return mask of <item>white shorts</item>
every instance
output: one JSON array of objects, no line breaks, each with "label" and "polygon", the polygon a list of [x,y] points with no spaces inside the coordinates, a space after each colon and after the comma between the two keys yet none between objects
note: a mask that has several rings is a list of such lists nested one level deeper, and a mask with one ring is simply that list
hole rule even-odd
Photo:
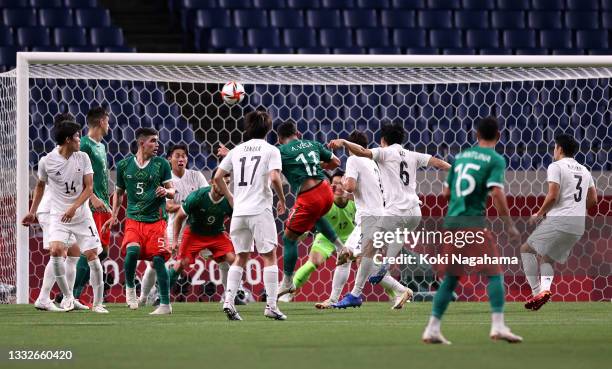
[{"label": "white shorts", "polygon": [[405,229],[410,232],[415,230],[418,226],[421,220],[421,216],[422,216],[420,207],[418,206],[413,208],[406,211],[399,215],[395,214],[387,214],[380,219],[382,220],[380,225],[384,230],[389,231],[394,231],[397,229]]},{"label": "white shorts", "polygon": [[571,250],[583,235],[578,235],[562,231],[557,228],[545,223],[541,223],[527,239],[527,244],[536,251],[536,253],[542,256],[547,256],[559,263],[565,263],[570,254]]},{"label": "white shorts", "polygon": [[[36,216],[43,233],[43,250],[50,250],[49,241],[49,218],[50,214],[47,212],[43,213],[38,213]],[[76,239],[74,235],[70,235],[68,242],[69,245],[72,245],[76,243]]]},{"label": "white shorts", "polygon": [[102,251],[102,247],[95,222],[92,216],[85,217],[85,220],[77,223],[65,223],[61,222],[61,215],[49,215],[49,233],[48,242],[63,242],[67,247],[72,244],[71,242],[72,238],[78,244],[81,254],[89,250],[96,249],[98,254]]},{"label": "white shorts", "polygon": [[275,220],[271,210],[267,209],[258,215],[242,216],[233,216],[231,220],[230,231],[230,235],[234,248],[236,254],[254,251],[254,243],[257,250],[261,255],[273,251],[277,244],[277,232]]},{"label": "white shorts", "polygon": [[351,233],[347,239],[344,245],[350,250],[354,258],[360,257],[362,250],[362,235],[360,226],[356,226]]}]

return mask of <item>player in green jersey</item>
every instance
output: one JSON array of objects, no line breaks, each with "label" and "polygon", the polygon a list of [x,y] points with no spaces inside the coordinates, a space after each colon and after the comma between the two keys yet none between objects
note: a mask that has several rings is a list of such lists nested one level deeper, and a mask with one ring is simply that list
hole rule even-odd
[{"label": "player in green jersey", "polygon": [[[470,256],[496,254],[497,248],[490,232],[485,225],[486,201],[489,194],[499,215],[504,221],[511,240],[521,237],[511,218],[504,190],[504,174],[506,166],[505,159],[494,150],[500,136],[497,120],[491,116],[478,121],[477,132],[478,145],[459,153],[456,157],[447,177],[443,194],[450,201],[444,223],[446,228],[453,232],[460,232],[471,230],[482,234],[480,239],[460,248],[452,245],[446,245],[442,254]],[[517,343],[522,341],[521,337],[513,334],[504,322],[503,310],[505,297],[501,268],[496,265],[481,265],[477,269],[480,273],[488,276],[488,285],[487,289],[492,312],[492,324],[490,334],[491,339]],[[432,315],[422,337],[424,343],[451,344],[441,333],[441,319],[450,302],[462,271],[461,267],[449,262],[444,279],[434,297]]]},{"label": "player in green jersey", "polygon": [[[101,140],[109,133],[109,112],[103,107],[93,107],[87,114],[86,119],[88,127],[88,134],[80,140],[80,150],[86,153],[90,159],[94,173],[93,180],[93,193],[90,199],[90,205],[101,242],[103,250],[99,256],[101,263],[108,255],[108,250],[110,242],[110,231],[103,233],[101,231],[102,226],[111,216],[110,209],[108,184],[109,180],[107,160],[107,153],[106,146]],[[90,270],[87,259],[84,255],[81,255],[77,265],[77,270],[73,294],[75,299],[79,299],[84,288],[89,280]]]},{"label": "player in green jersey", "polygon": [[[334,172],[331,179],[334,190],[334,202],[331,208],[325,216],[340,239],[344,244],[356,225],[354,223],[356,210],[354,201],[348,197],[342,186],[342,179],[344,172],[339,169]],[[317,233],[314,239],[308,261],[297,270],[293,278],[294,286],[298,289],[307,282],[311,274],[325,262],[336,251],[336,246],[331,242],[321,233]]]},{"label": "player in green jersey", "polygon": [[295,291],[293,276],[298,257],[297,252],[298,238],[315,227],[321,233],[339,250],[343,249],[343,244],[329,222],[324,216],[331,208],[334,202],[334,196],[330,185],[325,179],[323,169],[333,170],[339,166],[340,160],[333,153],[317,141],[299,139],[297,128],[294,122],[288,121],[278,126],[277,133],[280,144],[279,148],[282,160],[282,172],[297,195],[295,203],[285,223],[285,229],[283,235],[283,268],[284,274],[278,296]]},{"label": "player in green jersey", "polygon": [[[212,186],[204,187],[198,189],[190,193],[176,214],[173,227],[173,239],[172,250],[178,250],[177,261],[169,272],[171,289],[181,272],[195,261],[196,256],[205,249],[210,251],[215,262],[232,264],[235,259],[234,249],[231,241],[225,231],[224,222],[232,213],[232,208],[222,192],[213,184]],[[222,278],[222,283],[225,291],[227,285],[227,272]],[[183,230],[183,238],[179,238],[182,225],[186,219],[186,224]],[[225,179],[227,185],[230,181],[229,172]],[[214,179],[214,170],[212,175]]]},{"label": "player in green jersey", "polygon": [[138,309],[138,301],[135,290],[134,279],[138,260],[152,260],[156,271],[160,294],[160,305],[151,315],[171,314],[172,310],[169,301],[169,281],[165,262],[170,256],[170,251],[165,242],[166,221],[167,217],[165,208],[166,198],[173,199],[175,191],[172,182],[170,165],[166,159],[156,156],[159,146],[157,130],[150,128],[138,128],[135,133],[138,146],[137,155],[130,155],[117,164],[117,178],[116,189],[113,201],[112,216],[103,226],[103,232],[118,222],[117,218],[124,194],[127,194],[127,218],[122,247],[125,251],[125,258],[124,265],[126,277],[126,301],[130,309]]}]

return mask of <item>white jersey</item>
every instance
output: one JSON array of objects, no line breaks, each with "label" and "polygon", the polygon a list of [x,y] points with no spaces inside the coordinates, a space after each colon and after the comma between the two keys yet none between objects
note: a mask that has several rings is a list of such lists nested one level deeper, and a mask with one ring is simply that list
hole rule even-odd
[{"label": "white jersey", "polygon": [[[172,171],[172,181],[176,192],[173,200],[168,199],[167,202],[180,204],[182,205],[190,194],[194,191],[202,187],[207,187],[208,183],[203,175],[200,171],[194,170],[186,169],[182,177],[179,177]],[[177,212],[169,213],[167,227],[167,236],[170,241],[173,237],[173,227]],[[183,227],[186,221],[186,219],[183,223]]]},{"label": "white jersey", "polygon": [[350,156],[347,160],[346,165],[345,178],[352,178],[357,181],[357,186],[353,195],[357,211],[355,217],[357,224],[360,224],[360,220],[362,216],[384,216],[384,207],[383,192],[379,170],[375,162],[366,158],[354,156]]},{"label": "white jersey", "polygon": [[271,188],[270,171],[282,169],[281,155],[279,149],[261,139],[251,139],[229,151],[218,167],[228,172],[233,172],[233,187],[234,203],[233,216],[257,215],[267,210],[272,210],[273,196]]},{"label": "white jersey", "polygon": [[[75,152],[67,159],[62,156],[57,149],[49,153],[39,162],[38,173],[39,180],[46,182],[46,188],[45,192],[49,192],[48,206],[51,215],[61,215],[72,205],[83,191],[83,176],[93,173],[91,162],[87,154],[79,151]],[[72,223],[76,223],[84,221],[88,216],[91,217],[88,201],[86,201],[77,210],[73,218]]]},{"label": "white jersey", "polygon": [[584,232],[584,218],[587,214],[586,205],[587,192],[590,187],[595,187],[593,179],[588,169],[572,158],[564,158],[550,164],[547,170],[547,181],[559,184],[559,196],[556,203],[552,207],[546,215],[550,222],[559,225],[558,229],[568,233],[581,234]]},{"label": "white jersey", "polygon": [[400,144],[394,144],[388,147],[371,149],[373,155],[373,159],[378,165],[380,172],[384,193],[385,207],[387,214],[400,216],[405,214],[411,209],[421,204],[416,192],[416,172],[417,168],[426,166],[432,155],[419,153],[404,149]]}]

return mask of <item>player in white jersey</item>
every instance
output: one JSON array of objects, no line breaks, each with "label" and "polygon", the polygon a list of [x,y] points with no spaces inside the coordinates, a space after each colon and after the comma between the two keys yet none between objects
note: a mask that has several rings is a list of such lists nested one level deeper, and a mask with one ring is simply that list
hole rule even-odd
[{"label": "player in white jersey", "polygon": [[[171,146],[168,152],[168,160],[170,163],[172,171],[172,181],[176,191],[173,199],[166,199],[166,210],[169,214],[168,217],[166,233],[167,244],[172,246],[174,231],[174,220],[178,211],[185,200],[190,193],[202,187],[208,186],[208,182],[200,171],[187,169],[188,159],[188,149],[186,145],[182,144],[177,144]],[[151,261],[146,261],[147,267],[142,278],[142,287],[138,302],[140,306],[144,306],[151,291],[156,281],[156,273]],[[230,266],[226,264],[226,273]]]},{"label": "player in white jersey", "polygon": [[[46,265],[44,272],[41,288],[38,296],[33,306],[38,310],[47,311],[65,311],[55,305],[51,299],[50,294],[52,288],[55,283],[55,277],[51,260],[49,260]],[[43,250],[49,251],[49,202],[50,192],[43,189],[38,190],[45,192],[36,212],[36,217],[43,234]],[[75,240],[72,235],[69,242],[70,246],[67,251],[65,261],[66,277],[68,284],[71,289],[75,281],[76,271],[80,253],[79,247],[75,244]],[[67,112],[57,114],[54,118],[54,127],[65,121],[74,121],[74,116]],[[75,309],[80,310],[87,310],[90,308],[75,299]],[[43,156],[40,161],[45,160]]]},{"label": "player in white jersey", "polygon": [[39,177],[30,211],[22,221],[25,226],[33,223],[46,186],[50,194],[49,203],[49,225],[48,240],[55,279],[64,297],[61,306],[64,310],[69,311],[74,309],[74,298],[72,294],[72,287],[68,284],[63,257],[72,235],[76,240],[82,254],[87,257],[91,272],[90,278],[94,293],[94,302],[91,310],[100,313],[109,313],[102,305],[103,290],[102,267],[97,256],[102,250],[100,241],[91,212],[88,205],[88,200],[93,191],[93,171],[89,157],[84,153],[80,152],[80,126],[74,122],[67,121],[59,124],[55,129],[55,137],[58,147],[46,156],[39,164],[38,173]]},{"label": "player in white jersey", "polygon": [[[272,210],[273,202],[272,185],[278,197],[277,210],[279,214],[284,214],[286,208],[281,176],[282,163],[279,149],[268,143],[265,139],[272,126],[272,120],[266,112],[258,110],[248,113],[244,118],[244,131],[249,140],[231,149],[220,164],[213,180],[215,184],[228,200],[233,208],[233,214],[230,227],[230,236],[234,246],[236,258],[229,270],[227,286],[223,308],[229,320],[242,320],[234,305],[234,299],[240,283],[244,269],[255,244],[264,264],[263,278],[267,299],[267,305],[264,312],[264,316],[278,320],[285,320],[286,316],[277,308],[278,280],[278,271],[276,254],[277,234],[275,219]],[[233,172],[233,190],[231,193],[224,179],[224,175]]]},{"label": "player in white jersey", "polygon": [[[346,247],[350,252],[353,259],[361,253],[361,258],[355,279],[353,289],[341,300],[331,305],[335,308],[357,307],[362,305],[361,294],[372,268],[375,249],[372,245],[374,232],[379,229],[379,221],[385,214],[382,185],[378,166],[372,160],[351,154],[346,163],[346,170],[343,180],[343,189],[353,195],[357,211],[355,217],[356,225],[346,243]],[[391,276],[387,275],[383,279],[382,284],[385,289],[393,291],[397,297],[393,309],[401,309],[405,302],[412,298],[412,291],[402,285]],[[363,132],[355,131],[347,138],[348,142],[364,147],[368,147],[368,138]],[[336,273],[347,274],[350,269],[350,264],[338,265],[333,275],[336,280]],[[337,278],[341,280],[345,278]]]},{"label": "player in white jersey", "polygon": [[[397,123],[391,123],[381,126],[381,139],[379,148],[369,149],[342,139],[332,140],[329,145],[333,149],[345,147],[354,155],[371,159],[378,165],[382,181],[383,195],[385,203],[385,215],[380,226],[386,231],[394,231],[398,229],[405,229],[412,232],[418,225],[421,217],[420,201],[416,192],[416,170],[421,167],[433,167],[443,170],[447,170],[451,167],[447,162],[428,155],[404,149],[401,145],[404,140],[405,132],[401,124]],[[379,283],[384,278],[388,271],[390,265],[383,263],[378,270],[368,280],[374,284]],[[401,251],[403,243],[393,242],[387,245],[386,258],[395,258]],[[365,266],[362,258],[362,267],[368,268],[364,272],[372,272],[374,268],[372,259],[366,260]]]},{"label": "player in white jersey", "polygon": [[[548,192],[542,206],[530,219],[530,223],[535,223],[546,216],[530,236],[525,244],[521,246],[521,257],[525,274],[534,296],[527,301],[525,308],[533,310],[538,310],[550,299],[553,276],[553,262],[565,263],[573,247],[582,236],[585,230],[585,218],[587,214],[587,209],[597,204],[597,194],[594,182],[589,170],[579,163],[573,158],[578,149],[578,145],[574,138],[566,134],[562,134],[555,137],[555,145],[553,155],[554,162],[550,164],[547,170]],[[538,261],[536,255],[540,255],[539,272],[538,274]]]}]

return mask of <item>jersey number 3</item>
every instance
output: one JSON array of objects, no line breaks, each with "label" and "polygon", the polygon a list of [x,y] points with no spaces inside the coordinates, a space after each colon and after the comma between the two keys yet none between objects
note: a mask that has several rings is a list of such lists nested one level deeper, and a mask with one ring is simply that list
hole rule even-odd
[{"label": "jersey number 3", "polygon": [[574,178],[578,179],[578,183],[576,184],[576,188],[578,191],[578,192],[574,194],[574,198],[575,202],[580,202],[582,198],[582,189],[581,185],[582,181],[582,176],[578,175],[574,175]]}]

